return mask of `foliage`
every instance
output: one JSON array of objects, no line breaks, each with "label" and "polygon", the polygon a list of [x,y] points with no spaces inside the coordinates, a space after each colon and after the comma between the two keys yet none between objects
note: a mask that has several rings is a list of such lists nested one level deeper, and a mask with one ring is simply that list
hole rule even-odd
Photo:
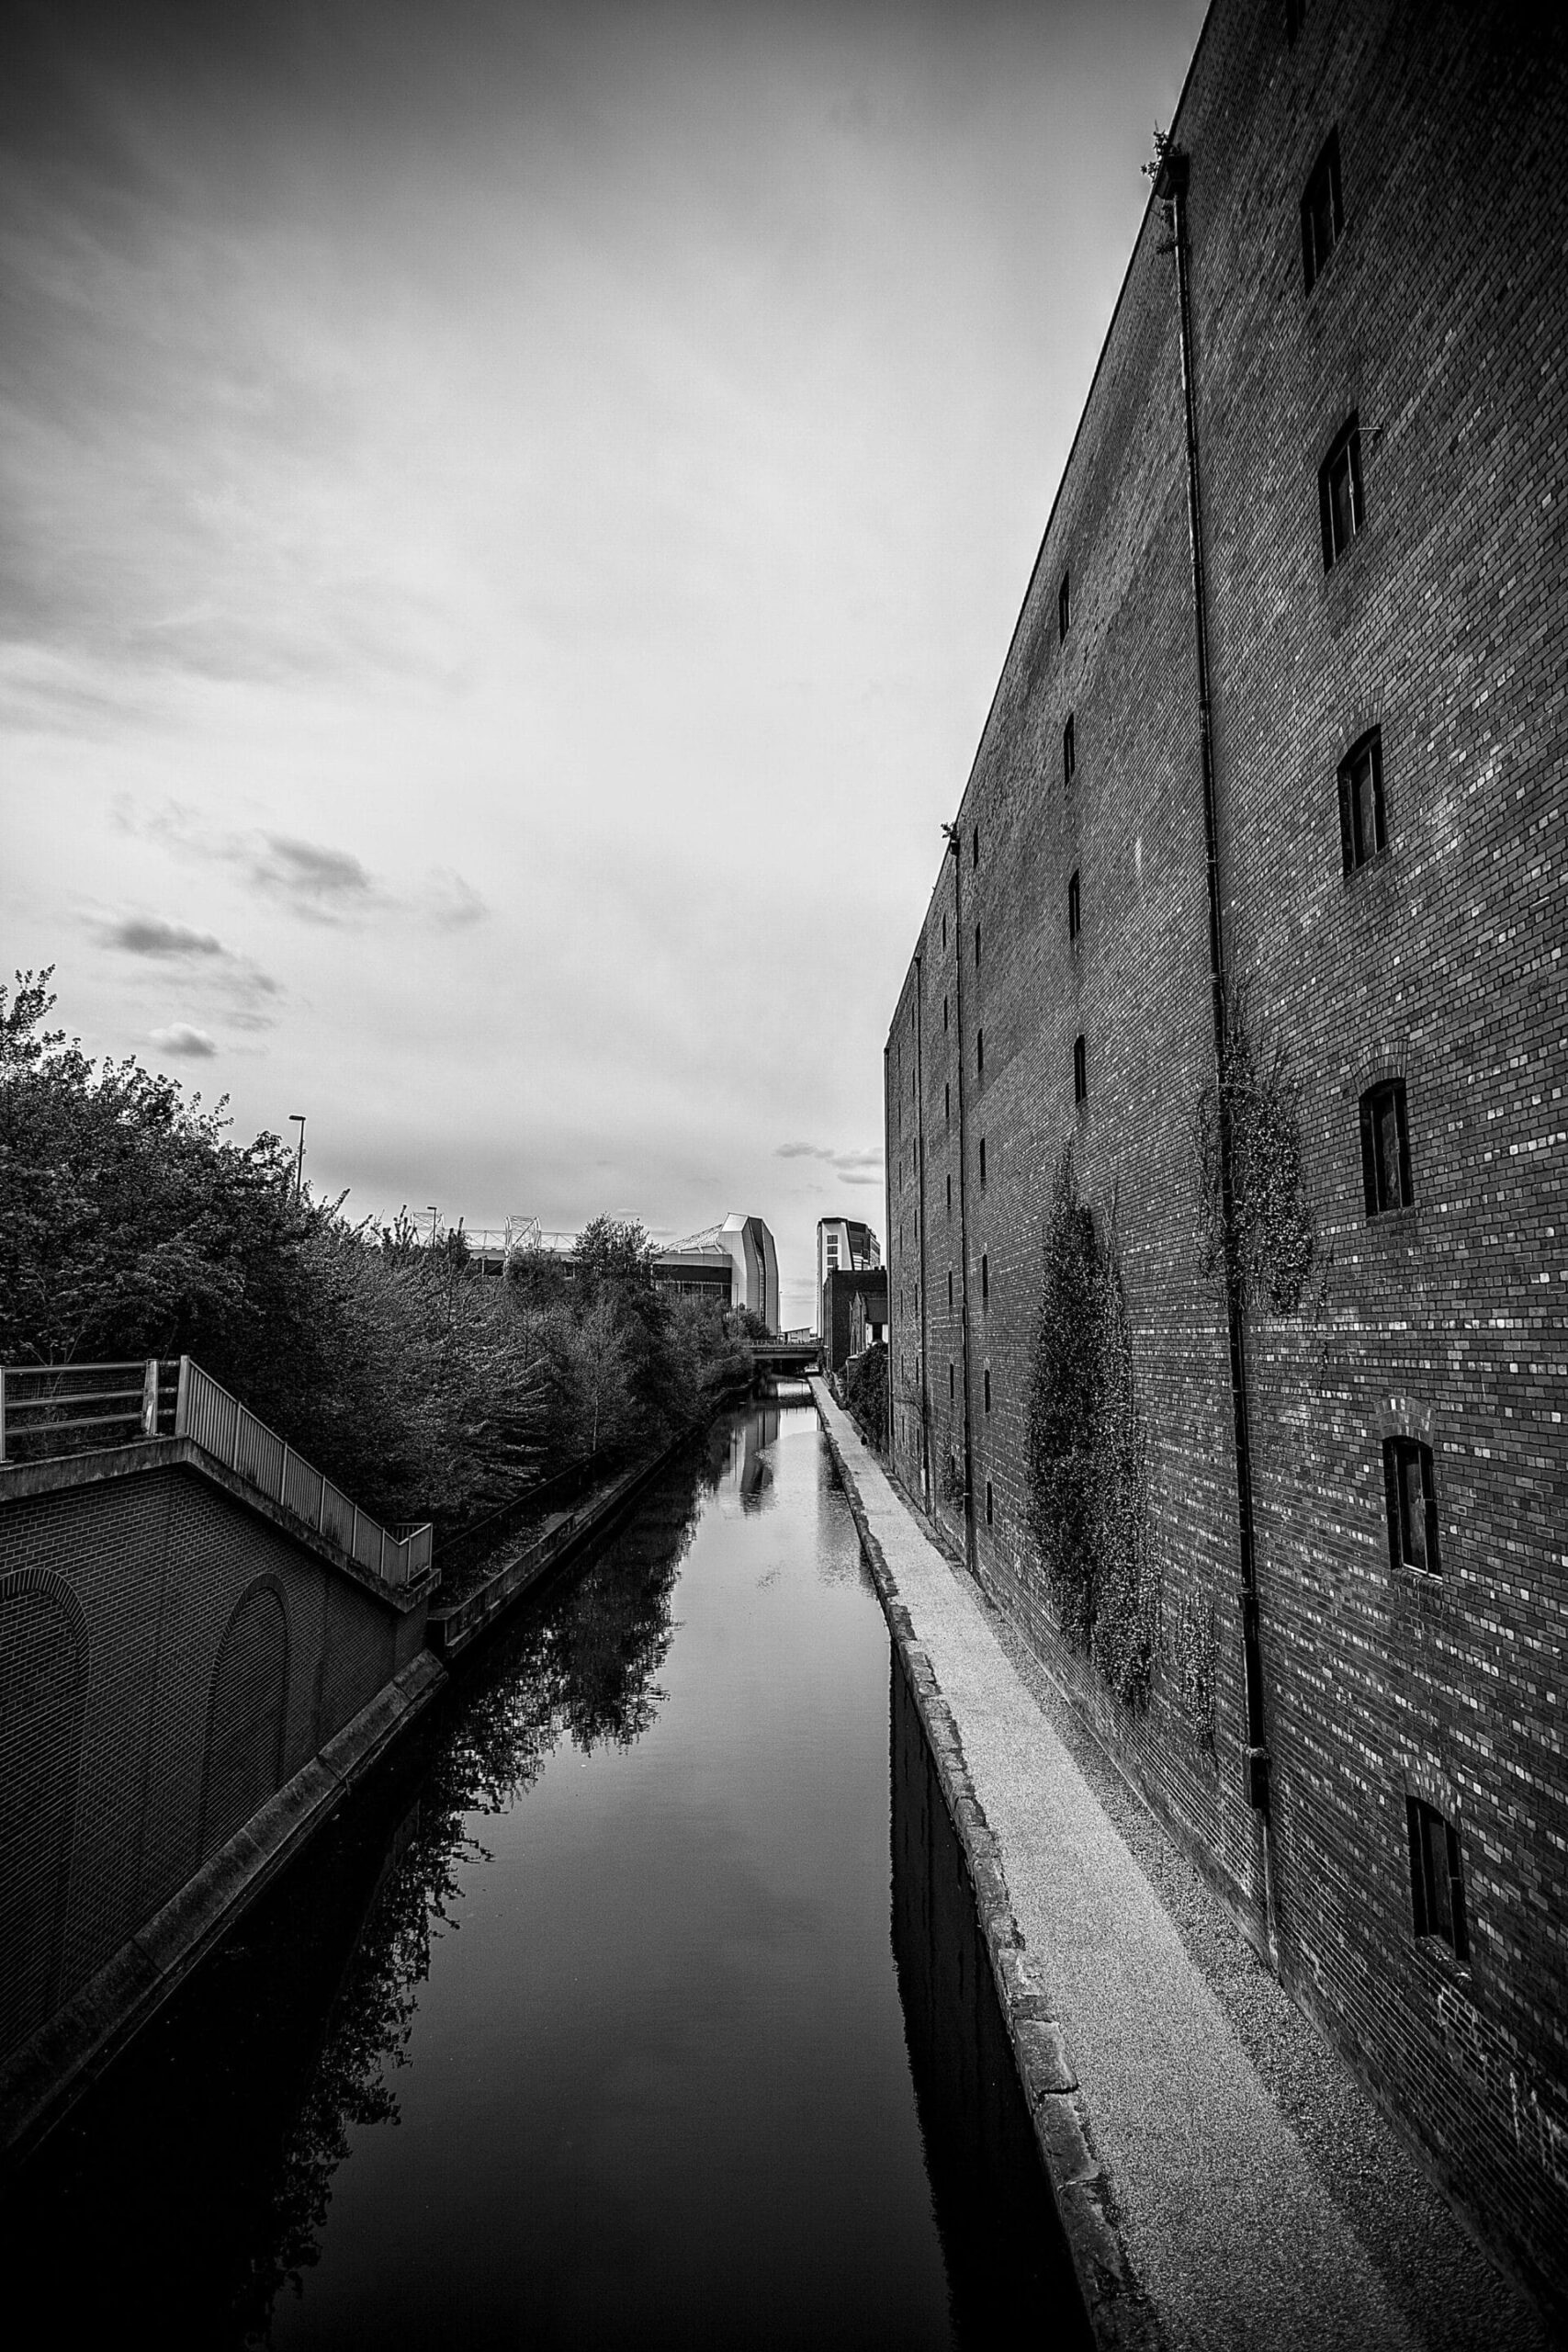
[{"label": "foliage", "polygon": [[1173,1615],[1170,1643],[1171,1694],[1174,1712],[1194,1746],[1213,1755],[1215,1747],[1214,1695],[1216,1674],[1216,1648],[1213,1608],[1206,1597],[1190,1591],[1181,1596]]},{"label": "foliage", "polygon": [[189,1353],[369,1510],[391,1521],[434,1516],[446,1532],[534,1481],[586,1456],[641,1452],[705,1419],[717,1387],[750,1367],[746,1336],[702,1302],[672,1301],[650,1283],[647,1235],[635,1221],[598,1219],[581,1235],[576,1271],[546,1252],[514,1253],[502,1283],[485,1278],[461,1228],[426,1238],[403,1210],[385,1226],[350,1224],[342,1206],[298,1187],[291,1151],[271,1134],[243,1147],[228,1139],[224,1103],[211,1110],[130,1060],[96,1066],[47,1022],[48,972],[18,975],[15,994],[0,988],[0,1362],[56,1363]]},{"label": "foliage", "polygon": [[848,1362],[843,1373],[845,1404],[868,1443],[876,1451],[884,1451],[886,1445],[888,1394],[888,1349],[885,1342],[876,1342]]},{"label": "foliage", "polygon": [[[1241,982],[1225,992],[1221,1076],[1202,1091],[1197,1111],[1201,1261],[1206,1277],[1262,1292],[1279,1316],[1295,1313],[1306,1291],[1317,1257],[1314,1220],[1304,1195],[1300,1086],[1281,1039],[1268,1050],[1255,1037],[1248,987]],[[1222,1113],[1229,1128],[1232,1213],[1226,1227],[1222,1158]]]},{"label": "foliage", "polygon": [[1070,1144],[1057,1166],[1046,1228],[1041,1309],[1033,1362],[1026,1445],[1029,1524],[1063,1632],[1073,1645],[1088,1650],[1107,1684],[1125,1702],[1139,1702],[1147,1695],[1156,1649],[1157,1585],[1148,1538],[1146,1436],[1135,1390],[1130,1320],[1116,1252],[1097,1237],[1091,1212],[1079,1197]]}]

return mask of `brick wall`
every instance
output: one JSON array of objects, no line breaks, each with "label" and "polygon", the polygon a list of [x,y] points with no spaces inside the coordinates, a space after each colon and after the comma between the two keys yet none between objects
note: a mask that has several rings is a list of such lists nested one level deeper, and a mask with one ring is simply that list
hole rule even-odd
[{"label": "brick wall", "polygon": [[[1278,1959],[1288,1982],[1397,2113],[1506,2259],[1549,2298],[1568,2295],[1568,1797],[1563,1772],[1564,1490],[1562,842],[1567,688],[1568,196],[1554,162],[1568,127],[1563,47],[1519,10],[1309,6],[1292,43],[1280,6],[1217,0],[1172,130],[1190,158],[1192,302],[1227,962],[1303,1082],[1307,1187],[1327,1272],[1320,1298],[1294,1317],[1250,1309],[1251,1424]],[[1199,1272],[1195,1106],[1214,1066],[1179,333],[1166,219],[1145,219],[890,1031],[886,1069],[896,1465],[975,1566],[1260,1940],[1266,1936],[1263,1826],[1246,1800],[1235,1477],[1223,1299]],[[1151,1453],[1151,1510],[1166,1646],[1146,1709],[1125,1710],[1059,1637],[1025,1526],[1024,1437],[1049,1186],[1069,1136],[1084,1193],[1121,1255]],[[1469,1917],[1468,1961],[1414,1929],[1407,1797],[1423,1796],[1458,1828]],[[1422,1436],[1435,1453],[1441,1577],[1391,1568],[1382,1459],[1385,1435]],[[1370,1224],[1363,1201],[1358,1098],[1385,1070],[1405,1080],[1416,1206]],[[1382,729],[1388,846],[1352,877],[1343,874],[1336,768],[1370,726]],[[1360,418],[1365,528],[1325,572],[1317,467],[1350,412]],[[1300,198],[1330,130],[1339,137],[1344,232],[1309,295],[1303,289]],[[1177,1702],[1172,1627],[1195,1611],[1214,1628],[1215,1755],[1194,1743]],[[943,1464],[964,1450],[966,1294],[971,1510]],[[1083,1036],[1089,1094],[1074,1107],[1073,1044]],[[1083,924],[1069,943],[1066,893],[1077,873]]]},{"label": "brick wall", "polygon": [[[0,2058],[10,2053],[185,1883],[235,1823],[221,1816],[214,1758],[228,1741],[227,1788],[253,1787],[257,1804],[302,1766],[409,1660],[423,1636],[423,1608],[401,1614],[213,1482],[188,1468],[166,1466],[8,1499],[0,1518]],[[282,1653],[262,1643],[249,1674],[220,1676],[220,1656],[248,1596],[265,1595],[265,1614],[282,1615]],[[248,1737],[261,1758],[248,1781],[231,1759]]]}]

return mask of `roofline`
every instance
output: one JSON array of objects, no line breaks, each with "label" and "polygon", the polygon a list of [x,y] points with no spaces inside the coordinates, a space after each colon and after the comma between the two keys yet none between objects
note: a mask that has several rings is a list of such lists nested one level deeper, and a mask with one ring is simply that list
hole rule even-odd
[{"label": "roofline", "polygon": [[[1134,241],[1048,514],[955,813],[955,823],[961,816],[976,775],[994,721],[1001,687],[1011,668],[1014,650],[1039,578],[1051,532],[1082,435],[1088,414],[1131,283],[1134,269],[1156,196],[1153,183]],[[1218,0],[1209,0],[1167,134],[1173,139],[1215,15]],[[915,958],[912,955],[897,995],[901,1001]],[[937,883],[933,881],[927,901],[927,917],[937,897]],[[891,1042],[897,1005],[886,1035]]]}]

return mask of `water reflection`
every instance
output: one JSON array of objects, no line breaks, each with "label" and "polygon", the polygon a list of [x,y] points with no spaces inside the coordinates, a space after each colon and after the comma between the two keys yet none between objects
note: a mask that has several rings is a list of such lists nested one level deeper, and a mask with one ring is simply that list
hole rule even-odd
[{"label": "water reflection", "polygon": [[[80,2323],[118,2330],[133,2278],[157,2276],[162,2332],[217,2345],[264,2343],[279,2290],[298,2291],[319,2256],[335,2173],[358,2130],[399,2121],[399,2084],[434,1942],[459,1922],[465,1865],[487,1859],[473,1821],[505,1812],[531,1787],[563,1737],[583,1751],[634,1743],[651,1723],[661,1696],[655,1679],[672,1639],[671,1596],[703,1498],[730,1468],[729,1431],[671,1476],[587,1571],[501,1635],[441,1710],[302,1859],[64,2124],[14,2188],[0,2221],[0,2243],[12,2259],[71,2283]],[[84,2233],[98,2257],[80,2263]]]},{"label": "water reflection", "polygon": [[11,2200],[4,2227],[13,2278],[47,2278],[61,2335],[118,2334],[135,2307],[172,2343],[574,2346],[989,2346],[999,2316],[1025,2340],[1053,2342],[1060,2251],[1027,2122],[1007,2110],[999,2021],[976,2004],[976,1931],[960,1866],[897,1679],[889,1788],[886,1633],[812,1413],[767,1408],[724,1425],[591,1566],[518,1616],[39,2154]]}]

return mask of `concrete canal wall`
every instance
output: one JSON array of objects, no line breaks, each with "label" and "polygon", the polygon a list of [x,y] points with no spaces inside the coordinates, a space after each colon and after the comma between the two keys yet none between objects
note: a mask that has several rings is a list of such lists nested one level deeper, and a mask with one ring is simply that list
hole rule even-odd
[{"label": "concrete canal wall", "polygon": [[1338,2066],[1190,1871],[1180,1919],[1165,1898],[1181,1860],[1142,1806],[1143,1851],[1069,1743],[1070,1707],[1053,1716],[1031,1677],[1039,1669],[974,1579],[945,1555],[820,1381],[816,1398],[964,1861],[998,2002],[1097,2340],[1103,2346],[1246,2344],[1259,2352],[1363,2352],[1442,2341],[1541,2352],[1549,2336],[1412,2163],[1385,2120]]},{"label": "concrete canal wall", "polygon": [[186,1438],[159,1440],[0,1469],[0,2146],[27,2143],[160,2003],[441,1682],[442,1669],[424,1649],[428,1584],[394,1589]]}]

